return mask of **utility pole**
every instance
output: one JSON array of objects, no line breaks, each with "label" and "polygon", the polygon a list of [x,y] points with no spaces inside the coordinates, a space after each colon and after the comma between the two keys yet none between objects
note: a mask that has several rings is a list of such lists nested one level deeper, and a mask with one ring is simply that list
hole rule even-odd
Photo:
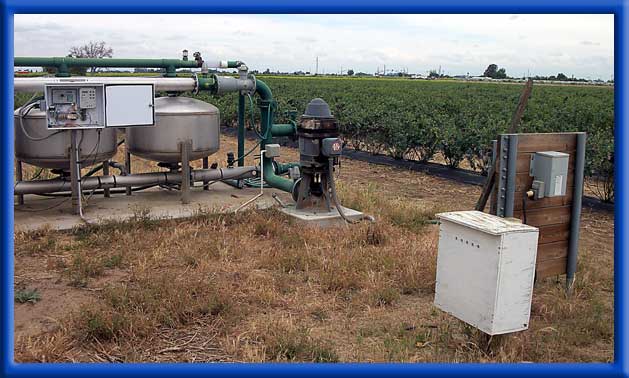
[{"label": "utility pole", "polygon": [[316,60],[316,64],[315,77],[318,73],[318,68],[319,60],[317,55]]}]

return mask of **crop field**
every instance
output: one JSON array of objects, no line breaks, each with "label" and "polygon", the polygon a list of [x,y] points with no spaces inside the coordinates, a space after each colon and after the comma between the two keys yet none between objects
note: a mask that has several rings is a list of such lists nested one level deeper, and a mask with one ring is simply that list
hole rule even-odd
[{"label": "crop field", "polygon": [[[522,90],[522,85],[503,83],[487,83],[434,80],[314,77],[260,76],[271,88],[277,102],[276,123],[288,121],[287,112],[293,110],[300,115],[311,98],[320,97],[330,104],[332,112],[338,119],[347,147],[419,161],[437,161],[452,167],[462,167],[484,172],[488,168],[491,140],[507,130]],[[563,85],[535,85],[518,132],[559,132],[584,131],[588,133],[586,160],[587,192],[605,202],[614,202],[614,87]],[[202,93],[198,96],[220,108],[222,123],[233,126],[237,124],[237,101],[235,93],[217,97]],[[250,110],[258,111],[253,101],[246,100],[248,113],[246,119],[250,120]],[[28,98],[27,94],[19,94],[15,100],[16,107]],[[138,74],[120,73],[125,76]]]},{"label": "crop field", "polygon": [[[433,306],[438,232],[434,213],[473,209],[481,188],[421,173],[343,158],[336,176],[342,204],[373,216],[377,222],[322,229],[301,227],[274,208],[219,215],[201,207],[192,219],[154,220],[150,208],[139,208],[132,220],[80,226],[70,231],[41,230],[30,232],[15,231],[14,274],[15,306],[15,359],[20,362],[545,362],[611,362],[614,358],[614,213],[583,207],[578,268],[572,296],[565,295],[563,275],[536,281],[529,330],[491,338]],[[269,84],[279,105],[279,114],[290,109],[302,111],[310,98],[321,97],[330,103],[350,147],[406,158],[434,161],[481,170],[486,143],[507,127],[521,91],[520,85],[399,80],[261,77]],[[558,86],[535,86],[521,131],[589,131],[588,165],[597,182],[604,182],[613,158],[613,89]],[[234,125],[236,118],[234,96],[204,98],[220,108],[224,123]],[[209,159],[224,167],[225,153],[236,150],[236,139],[223,134],[220,151]],[[156,170],[154,163],[135,158],[133,172]],[[298,151],[283,147],[281,161],[297,161]],[[36,170],[29,166],[25,177],[33,177]],[[124,160],[120,148],[115,161]],[[256,164],[250,155],[245,164]]]},{"label": "crop field", "polygon": [[[261,77],[271,87],[278,104],[279,121],[286,121],[285,111],[298,110],[298,116],[313,97],[321,97],[329,103],[332,111],[339,121],[343,135],[350,148],[391,155],[395,157],[427,161],[435,159],[453,167],[461,166],[482,171],[487,168],[491,140],[507,130],[522,90],[523,85],[436,80],[432,81],[400,79],[301,77]],[[557,132],[584,131],[588,133],[586,173],[596,179],[589,182],[592,194],[605,201],[613,201],[614,137],[614,89],[609,87],[535,85],[518,132]],[[237,102],[234,94],[214,99],[206,98],[220,108],[224,123],[236,124]]]}]

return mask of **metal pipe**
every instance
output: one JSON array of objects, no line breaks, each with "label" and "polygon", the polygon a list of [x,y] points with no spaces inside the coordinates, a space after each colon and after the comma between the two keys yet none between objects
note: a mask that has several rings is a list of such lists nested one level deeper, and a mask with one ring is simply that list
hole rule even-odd
[{"label": "metal pipe", "polygon": [[[237,150],[237,156],[238,166],[244,166],[245,142],[245,96],[239,92],[238,101],[238,130],[237,139],[238,143]],[[253,112],[253,109],[250,110]]]},{"label": "metal pipe", "polygon": [[266,151],[267,150],[261,150],[260,153],[260,159],[261,165],[260,170],[261,174],[260,179],[260,193],[244,203],[234,210],[234,214],[235,213],[247,206],[255,201],[264,194],[263,189],[264,191],[264,159],[263,157]]},{"label": "metal pipe", "polygon": [[[151,185],[181,183],[182,174],[178,172],[154,172],[150,173],[133,174],[124,176],[100,176],[84,178],[81,183],[82,190],[89,190],[122,187],[131,187]],[[203,170],[195,170],[191,172],[192,180],[196,182],[256,177],[258,173],[258,167],[254,166],[247,166],[245,167],[226,168]],[[14,195],[27,194],[42,194],[69,191],[71,187],[70,181],[62,179],[52,179],[50,180],[22,181],[16,183],[14,189]]]},{"label": "metal pipe", "polygon": [[235,60],[213,60],[209,61],[199,60],[161,59],[129,58],[84,58],[62,57],[14,57],[14,67],[54,67],[66,69],[73,67],[101,67],[134,68],[163,68],[167,69],[186,68],[237,68],[245,64],[241,61]]},{"label": "metal pipe", "polygon": [[[14,66],[19,67],[23,66],[38,67],[60,67],[65,66],[65,68],[76,67],[107,67],[130,68],[197,68],[202,66],[203,61],[191,60],[167,59],[141,59],[129,58],[125,59],[115,58],[84,58],[62,57],[14,57]],[[211,64],[221,64],[218,61]],[[208,67],[213,67],[207,61]]]},{"label": "metal pipe", "polygon": [[274,162],[275,164],[275,168],[274,166],[275,172],[276,174],[280,175],[284,174],[288,172],[290,168],[292,168],[296,166],[300,167],[300,163],[299,162],[295,162],[283,163]]},{"label": "metal pipe", "polygon": [[190,152],[192,148],[192,140],[188,140],[179,142],[179,146],[181,155],[181,171],[182,177],[180,190],[181,194],[181,202],[184,204],[188,204],[190,201],[190,178],[191,174],[190,165]]},{"label": "metal pipe", "polygon": [[[126,170],[125,176],[130,174],[132,173],[131,160],[131,154],[129,150],[128,144],[125,143],[125,172]],[[127,196],[131,196],[132,192],[131,188],[127,188],[126,193]],[[126,137],[125,140],[127,139]]]},{"label": "metal pipe", "polygon": [[[493,183],[489,189],[489,193],[487,193],[488,198],[490,202],[490,211],[489,209],[490,214],[497,214],[497,198],[494,197],[492,201],[492,192],[495,190],[493,189],[496,185],[496,181],[495,177],[491,177],[496,175],[496,170],[498,166],[496,159],[499,159],[500,153],[498,150],[498,140],[492,140],[492,159],[490,167],[487,178],[488,181],[494,180]],[[484,210],[484,205],[482,211]]]},{"label": "metal pipe", "polygon": [[574,184],[571,217],[569,245],[566,272],[566,289],[570,291],[574,282],[576,273],[579,241],[580,224],[584,178],[586,139],[587,133],[577,133],[577,144],[574,177]]},{"label": "metal pipe", "polygon": [[[102,163],[102,167],[103,175],[105,176],[109,176],[110,172],[109,167],[109,161],[105,161]],[[109,188],[105,188],[103,194],[105,198],[109,198],[110,196],[110,190]]]},{"label": "metal pipe", "polygon": [[297,127],[295,123],[290,123],[288,124],[273,124],[271,130],[271,132],[272,136],[277,137],[292,136],[296,135],[297,129]]},{"label": "metal pipe", "polygon": [[518,143],[518,134],[510,134],[508,142],[508,150],[507,173],[507,179],[504,217],[513,217],[516,180],[516,166]]},{"label": "metal pipe", "polygon": [[[261,131],[262,135],[267,135],[267,129],[271,127],[274,113],[273,110],[273,97],[270,89],[262,80],[256,80],[256,93],[260,96],[262,100],[260,104],[261,116]],[[273,159],[264,155],[262,158],[263,173],[266,183],[272,187],[291,193],[294,186],[294,181],[278,176],[274,171],[273,166]],[[262,139],[260,145],[260,150],[264,150],[267,143],[272,142],[272,136],[269,132],[266,139]]]},{"label": "metal pipe", "polygon": [[[76,76],[68,78],[48,77],[18,78],[14,78],[14,92],[43,92],[45,84],[79,83],[112,84],[153,84],[156,91],[194,91],[197,85],[194,77],[179,77],[175,78],[155,77],[88,77]],[[213,79],[209,78],[199,78],[199,89],[209,90],[213,85]]]}]

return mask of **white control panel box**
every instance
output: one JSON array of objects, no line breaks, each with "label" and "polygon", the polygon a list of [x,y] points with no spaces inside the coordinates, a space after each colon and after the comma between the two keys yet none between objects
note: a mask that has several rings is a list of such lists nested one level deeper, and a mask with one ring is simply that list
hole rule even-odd
[{"label": "white control panel box", "polygon": [[45,85],[46,118],[49,129],[89,129],[109,127],[151,126],[155,125],[154,102],[154,85],[149,83],[141,84],[103,84],[91,82],[72,82],[70,83],[58,83]]},{"label": "white control panel box", "polygon": [[151,84],[113,84],[105,86],[106,127],[113,127],[142,126],[151,126],[155,124],[154,100],[155,96],[154,91],[154,86]]},{"label": "white control panel box", "polygon": [[46,113],[47,125],[49,129],[82,129],[101,128],[105,127],[104,88],[104,84],[84,83],[71,83],[66,84],[49,84],[44,86],[44,96],[46,104]]},{"label": "white control panel box", "polygon": [[528,329],[537,253],[538,229],[509,218],[503,218],[477,211],[460,211],[438,214],[440,225],[435,295],[434,302],[435,306],[448,313],[490,335],[502,334]]}]

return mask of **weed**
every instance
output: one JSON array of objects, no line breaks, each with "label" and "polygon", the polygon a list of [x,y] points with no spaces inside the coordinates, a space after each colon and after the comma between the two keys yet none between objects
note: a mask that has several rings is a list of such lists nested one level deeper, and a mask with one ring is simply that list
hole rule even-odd
[{"label": "weed", "polygon": [[121,253],[117,253],[107,257],[103,263],[103,266],[110,269],[119,267],[122,265],[123,257]]},{"label": "weed", "polygon": [[67,268],[66,273],[70,281],[70,286],[81,287],[85,287],[89,278],[97,277],[103,274],[104,270],[104,264],[102,258],[92,251],[87,251],[85,252],[81,251],[74,256],[70,264]]},{"label": "weed", "polygon": [[384,306],[391,305],[399,299],[400,295],[399,290],[389,286],[385,286],[387,287],[382,287],[378,289],[374,294],[375,299],[375,303],[380,306]]},{"label": "weed", "polygon": [[41,300],[41,295],[37,289],[22,289],[15,292],[14,297],[15,302],[20,303],[31,303],[33,304]]},{"label": "weed", "polygon": [[322,362],[338,362],[339,358],[335,351],[328,345],[326,345],[323,341],[314,339],[308,334],[308,330],[302,327],[296,327],[285,320],[281,320],[271,324],[267,329],[265,334],[261,335],[265,342],[266,350],[266,358],[270,361],[299,361]]}]

